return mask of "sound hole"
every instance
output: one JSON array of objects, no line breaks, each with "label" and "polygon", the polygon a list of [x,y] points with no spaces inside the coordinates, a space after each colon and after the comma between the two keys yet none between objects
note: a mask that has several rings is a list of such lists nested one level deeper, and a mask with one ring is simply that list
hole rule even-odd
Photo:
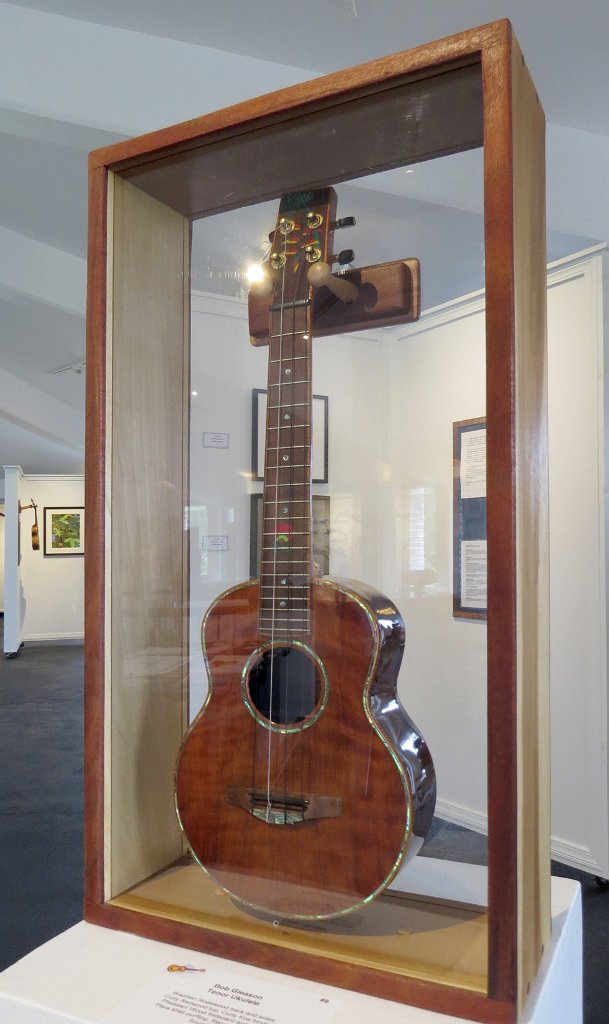
[{"label": "sound hole", "polygon": [[266,650],[250,670],[248,687],[251,704],[260,716],[279,726],[296,726],[310,717],[315,711],[322,695],[323,687],[319,666],[300,648],[285,646]]}]

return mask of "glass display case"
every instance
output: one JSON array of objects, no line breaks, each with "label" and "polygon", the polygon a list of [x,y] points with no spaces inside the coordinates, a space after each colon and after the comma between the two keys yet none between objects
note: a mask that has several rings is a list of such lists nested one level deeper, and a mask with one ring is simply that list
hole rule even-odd
[{"label": "glass display case", "polygon": [[[249,963],[483,1021],[515,1021],[537,969],[549,928],[544,186],[543,115],[508,22],[499,22],[96,152],[91,157],[88,341],[86,628],[86,920]],[[474,316],[445,315],[473,276],[486,289]],[[455,615],[455,575],[463,602],[477,614]],[[473,541],[463,534],[464,510],[477,517]],[[463,825],[482,837],[465,849]],[[454,431],[459,430],[459,470],[454,467]],[[453,210],[470,212],[458,225]]]}]

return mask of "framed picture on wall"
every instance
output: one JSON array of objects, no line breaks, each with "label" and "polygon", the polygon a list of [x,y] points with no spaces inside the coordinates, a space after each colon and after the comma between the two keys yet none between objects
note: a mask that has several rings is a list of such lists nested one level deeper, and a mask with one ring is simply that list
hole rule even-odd
[{"label": "framed picture on wall", "polygon": [[44,556],[59,556],[84,555],[85,535],[85,507],[45,507],[43,523],[44,527]]},{"label": "framed picture on wall", "polygon": [[453,616],[460,618],[485,620],[487,616],[487,550],[486,527],[486,420],[482,417],[457,422],[453,424]]},{"label": "framed picture on wall", "polygon": [[[312,483],[328,483],[328,396],[320,395],[312,395],[313,410],[312,415]],[[252,394],[252,479],[263,480],[267,400],[267,392],[263,389],[253,389]]]}]

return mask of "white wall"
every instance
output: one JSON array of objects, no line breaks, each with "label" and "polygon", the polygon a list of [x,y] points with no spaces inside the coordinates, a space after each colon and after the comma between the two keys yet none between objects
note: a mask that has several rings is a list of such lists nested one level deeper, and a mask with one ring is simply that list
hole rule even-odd
[{"label": "white wall", "polygon": [[[558,262],[548,274],[548,386],[549,396],[551,708],[552,764],[552,847],[555,858],[604,877],[609,877],[609,825],[607,748],[606,596],[604,458],[603,254],[594,252]],[[438,590],[425,601],[401,602],[411,632],[405,663],[426,685],[413,696],[435,759],[439,782],[438,812],[447,819],[485,831],[486,827],[485,773],[478,770],[485,757],[486,625],[452,619],[450,603],[450,560],[443,551],[452,544],[451,420],[484,415],[484,381],[477,376],[484,363],[478,349],[484,340],[484,299],[475,297],[426,315],[405,331],[403,342],[392,342],[388,386],[401,389],[404,407],[401,429],[394,428],[402,479],[441,480],[438,515]]]},{"label": "white wall", "polygon": [[[385,391],[392,413],[388,436],[395,483],[392,488],[388,537],[397,554],[386,587],[406,618],[407,643],[400,683],[401,699],[423,731],[432,752],[438,780],[438,810],[441,815],[476,829],[486,826],[486,627],[484,622],[453,618],[453,422],[485,415],[485,327],[483,302],[474,299],[463,305],[456,303],[423,316],[420,321],[387,341],[384,361]],[[424,487],[430,493],[435,509],[430,526],[436,582],[418,593],[409,586],[408,563],[409,496],[415,487]]]},{"label": "white wall", "polygon": [[84,476],[65,476],[25,475],[19,479],[19,499],[22,506],[29,504],[32,499],[38,506],[40,549],[34,552],[31,542],[31,527],[34,522],[33,509],[23,511],[20,518],[21,540],[21,561],[18,568],[20,597],[17,612],[19,638],[24,641],[50,641],[68,639],[82,639],[84,629],[83,556],[44,557],[44,507],[84,507]]},{"label": "white wall", "polygon": [[559,859],[604,877],[609,877],[608,833],[606,607],[607,566],[605,556],[604,387],[602,255],[562,262],[549,275],[548,310],[549,362],[550,495],[552,784],[552,824],[554,853]]},{"label": "white wall", "polygon": [[4,548],[4,565],[3,569],[4,583],[4,636],[3,649],[6,654],[13,655],[18,651],[22,641],[23,605],[18,554],[20,485],[23,474],[20,466],[4,466],[5,489]]},{"label": "white wall", "polygon": [[[400,698],[430,743],[438,775],[440,815],[483,832],[486,827],[486,625],[452,617],[452,422],[485,415],[484,299],[478,294],[424,314],[418,323],[392,331],[316,340],[314,348],[314,391],[329,395],[329,483],[313,490],[331,495],[331,575],[355,578],[377,587],[397,603],[406,622],[407,646],[399,683]],[[609,876],[609,835],[607,793],[607,735],[603,431],[602,256],[597,252],[561,262],[549,275],[549,375],[553,830],[553,851],[558,858],[603,876]],[[224,588],[249,576],[249,493],[262,487],[250,481],[251,437],[251,387],[265,387],[267,350],[249,346],[245,303],[199,294],[193,301],[193,385],[191,470],[193,507],[206,506],[209,533],[229,536],[228,553],[210,553],[205,577],[193,566],[193,612],[191,622],[193,706],[198,707],[207,686],[199,651],[200,622],[205,608]],[[424,487],[427,497],[427,539],[433,558],[435,581],[423,588],[413,586],[410,562],[411,494]],[[229,450],[202,449],[202,430],[230,432]]]},{"label": "white wall", "polygon": [[3,514],[0,518],[0,611],[4,613],[4,538],[5,534],[4,515],[4,504],[0,502],[0,510]]}]

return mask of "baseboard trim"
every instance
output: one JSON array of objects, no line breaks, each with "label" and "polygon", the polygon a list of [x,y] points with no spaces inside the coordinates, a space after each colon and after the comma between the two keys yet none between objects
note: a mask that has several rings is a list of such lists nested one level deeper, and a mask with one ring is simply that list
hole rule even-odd
[{"label": "baseboard trim", "polygon": [[59,634],[42,634],[23,636],[23,642],[27,644],[51,645],[60,644],[78,644],[82,645],[84,641],[84,633]]},{"label": "baseboard trim", "polygon": [[488,826],[487,815],[473,810],[446,800],[438,799],[436,803],[436,807],[435,812],[437,817],[483,835],[488,835]]},{"label": "baseboard trim", "polygon": [[[603,878],[609,878],[609,865],[601,864],[589,848],[564,840],[552,836],[551,843],[551,856],[553,860],[582,871]],[[487,815],[449,801],[439,799],[436,804],[436,816],[448,822],[463,827],[480,834],[488,835],[488,824]]]},{"label": "baseboard trim", "polygon": [[552,858],[558,862],[602,878],[609,878],[609,866],[600,864],[598,860],[588,848],[563,840],[552,838],[551,848]]}]

